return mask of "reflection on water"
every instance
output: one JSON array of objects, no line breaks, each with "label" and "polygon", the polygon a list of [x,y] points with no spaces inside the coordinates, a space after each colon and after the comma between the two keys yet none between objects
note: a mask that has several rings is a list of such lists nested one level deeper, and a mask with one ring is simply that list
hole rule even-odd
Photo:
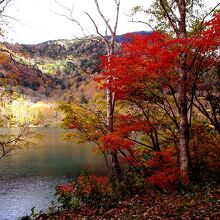
[{"label": "reflection on water", "polygon": [[36,146],[30,147],[23,152],[0,160],[0,220],[6,220],[4,219],[12,220],[24,215],[30,214],[31,208],[35,206],[37,210],[44,209],[48,207],[53,199],[54,187],[65,180],[67,173],[71,173],[71,175],[76,175],[89,166],[97,172],[103,172],[104,162],[103,158],[101,157],[94,156],[91,151],[91,147],[89,144],[79,145],[62,141],[61,137],[66,131],[56,128],[33,128],[33,130],[44,135],[43,141],[39,140]]}]

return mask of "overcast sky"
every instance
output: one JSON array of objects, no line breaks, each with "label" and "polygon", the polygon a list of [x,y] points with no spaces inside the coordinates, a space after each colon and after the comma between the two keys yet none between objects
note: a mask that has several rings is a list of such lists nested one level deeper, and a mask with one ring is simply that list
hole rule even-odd
[{"label": "overcast sky", "polygon": [[[57,15],[58,14],[68,14],[68,12],[56,3],[55,0],[14,0],[4,13],[13,17],[19,21],[11,21],[9,33],[5,34],[7,37],[6,41],[24,43],[37,43],[54,39],[70,39],[76,36],[82,36],[82,33],[78,26],[64,17]],[[73,14],[82,24],[87,32],[94,34],[95,32],[94,28],[91,22],[84,13],[84,11],[88,12],[97,22],[102,31],[103,31],[104,26],[101,21],[99,16],[96,12],[94,5],[93,0],[58,0],[64,5],[70,8],[73,6],[74,9]],[[128,21],[129,17],[125,15],[130,13],[133,6],[138,5],[144,5],[146,8],[153,0],[121,0],[121,13],[119,22],[118,33],[119,34],[135,31],[146,30],[150,29],[145,25],[130,23]],[[114,0],[99,0],[101,9],[102,9],[104,14],[113,22],[115,13]],[[220,0],[205,0],[207,7],[212,7],[217,4]]]}]

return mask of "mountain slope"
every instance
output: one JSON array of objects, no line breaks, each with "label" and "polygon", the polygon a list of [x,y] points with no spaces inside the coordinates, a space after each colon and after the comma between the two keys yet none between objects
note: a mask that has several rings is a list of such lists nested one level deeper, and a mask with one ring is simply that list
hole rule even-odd
[{"label": "mountain slope", "polygon": [[[80,38],[82,39],[66,40],[55,40],[33,45],[11,44],[5,43],[6,47],[14,54],[16,55],[19,65],[22,70],[19,79],[20,91],[25,94],[31,96],[37,96],[41,99],[46,99],[50,98],[57,99],[63,99],[65,93],[80,97],[85,101],[95,89],[94,83],[92,83],[91,77],[99,72],[99,57],[105,54],[105,46],[96,38],[90,39]],[[123,42],[128,40],[125,35],[120,35],[116,37],[116,41],[120,44]],[[150,34],[149,32],[136,32],[132,34],[139,34],[143,35]]]}]

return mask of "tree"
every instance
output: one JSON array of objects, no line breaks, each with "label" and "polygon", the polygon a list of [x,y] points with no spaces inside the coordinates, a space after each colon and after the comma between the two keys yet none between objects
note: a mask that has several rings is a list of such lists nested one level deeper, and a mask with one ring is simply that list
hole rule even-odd
[{"label": "tree", "polygon": [[75,143],[84,143],[86,142],[93,143],[97,146],[93,150],[98,153],[101,152],[104,156],[106,163],[108,169],[109,167],[108,158],[108,152],[104,150],[101,146],[99,142],[99,138],[104,135],[108,133],[108,129],[106,123],[106,117],[104,97],[99,95],[92,100],[88,100],[88,103],[81,103],[80,100],[74,99],[72,98],[68,103],[64,102],[59,105],[59,109],[65,114],[62,125],[66,128],[75,129],[65,136],[65,140],[74,142]]},{"label": "tree", "polygon": [[[105,24],[107,29],[110,33],[110,37],[108,40],[107,36],[103,36],[99,31],[97,26],[92,18],[88,13],[87,15],[89,16],[95,27],[97,32],[106,46],[107,53],[107,57],[109,57],[115,53],[116,39],[116,33],[118,24],[120,5],[120,0],[114,0],[114,1],[116,8],[116,15],[115,22],[113,27],[111,27],[108,20],[104,15],[100,9],[99,5],[98,0],[94,0],[97,10]],[[110,84],[111,80],[110,78],[107,78],[105,83],[109,84],[106,88],[106,108],[107,116],[106,120],[108,131],[109,132],[113,132],[114,128],[113,122],[114,120],[114,104],[115,106],[114,94],[112,93]],[[117,155],[117,150],[113,149],[115,150],[110,150],[112,171],[113,175],[114,176],[118,178],[119,177],[121,172]],[[108,62],[110,62],[110,59],[108,59]]]},{"label": "tree", "polygon": [[[10,87],[11,83],[13,85],[17,83],[17,80],[14,73],[21,71],[15,59],[13,54],[6,48],[4,44],[0,43],[0,66],[6,66],[12,63],[12,69],[6,74],[8,75],[3,74],[1,75],[0,96],[0,160],[4,157],[10,156],[18,150],[28,145],[27,137],[31,137],[32,133],[29,130],[28,126],[23,124],[18,131],[13,134],[7,134],[4,128],[6,127],[10,127],[14,126],[13,121],[13,115],[9,114],[3,114],[3,107],[7,104],[11,102],[16,96],[15,92],[12,91]],[[4,30],[3,25],[8,23],[7,18],[12,18],[4,13],[9,4],[13,0],[0,0],[0,25],[1,23],[0,31],[0,35],[3,36],[4,34]]]},{"label": "tree", "polygon": [[[162,30],[167,32],[169,30],[178,38],[185,38],[196,31],[199,32],[204,28],[204,23],[205,19],[220,3],[210,12],[205,15],[201,14],[200,16],[198,13],[198,9],[203,7],[202,1],[198,0],[173,0],[175,1],[167,0],[155,0],[154,3],[150,9],[145,11],[149,14],[154,18],[157,25],[156,28],[162,29]],[[185,67],[187,57],[187,53],[181,53],[176,55],[182,58],[179,60],[180,64],[178,71],[179,78],[178,89],[178,103],[179,107],[178,110],[180,118],[179,119],[179,129],[180,133],[179,144],[179,156],[180,168],[188,177],[190,163],[189,152],[189,130],[188,109],[187,86],[187,82],[189,78],[187,69]]]},{"label": "tree", "polygon": [[[213,68],[210,68],[203,74],[196,92],[195,95],[195,100],[194,104],[196,107],[211,124],[220,135],[220,116],[219,118],[220,110],[219,102],[220,92],[219,82],[220,78],[220,73],[219,52],[219,44],[217,44],[216,53],[211,55],[215,58],[215,64],[214,62]],[[216,13],[215,19],[209,22],[212,27],[213,31],[217,34],[219,33],[219,15],[220,14]],[[212,42],[208,38],[206,39],[210,41],[210,47],[213,47]],[[214,35],[214,33],[211,34]]]},{"label": "tree", "polygon": [[[178,130],[179,146],[179,159],[180,169],[184,177],[188,178],[189,160],[189,127],[192,121],[194,97],[200,83],[201,77],[203,76],[218,63],[218,54],[220,34],[219,27],[215,24],[219,24],[219,15],[216,15],[213,19],[206,23],[204,30],[197,33],[189,37],[180,37],[178,38],[156,32],[148,36],[128,36],[128,42],[123,44],[120,52],[116,55],[111,55],[109,65],[108,58],[102,58],[103,70],[100,79],[111,78],[111,89],[116,95],[116,99],[126,100],[137,104],[140,110],[144,110],[143,113],[149,111],[147,108],[143,109],[143,103],[151,103],[151,110],[153,105],[157,105],[161,110],[165,116],[169,118],[176,130]],[[147,121],[149,127],[153,125],[151,121]],[[102,84],[105,88],[106,83]],[[157,126],[161,129],[162,125]],[[151,131],[150,128],[145,132]]]},{"label": "tree", "polygon": [[[106,49],[107,57],[109,57],[115,53],[116,45],[116,34],[119,20],[120,4],[120,0],[114,0],[114,2],[116,9],[116,15],[113,26],[110,25],[109,20],[110,19],[106,18],[101,9],[98,0],[94,0],[94,3],[98,13],[100,16],[103,22],[106,27],[106,33],[102,34],[99,29],[97,24],[94,19],[89,13],[85,12],[85,13],[93,24],[97,34],[98,34],[99,38],[94,38],[94,39],[90,37],[85,36],[90,40],[98,40],[104,44]],[[111,91],[111,90],[110,86],[106,86],[106,120],[107,128],[108,132],[113,132],[114,128],[113,122],[114,120],[114,108],[115,104],[114,95]],[[115,150],[110,150],[111,163],[112,169],[112,173],[116,178],[120,176],[121,172],[120,168],[117,154],[117,150],[113,149]],[[65,16],[65,17],[79,25],[84,34],[83,28],[80,23],[79,21],[72,16],[72,10],[67,10],[70,11],[70,16]],[[106,84],[110,84],[111,79],[106,79]],[[111,33],[109,34],[111,35],[107,36],[107,32]],[[63,7],[60,3],[57,2],[57,3]]]},{"label": "tree", "polygon": [[4,158],[2,157],[7,157],[12,155],[16,153],[18,151],[26,147],[31,143],[27,141],[27,137],[29,137],[30,138],[32,134],[31,133],[29,130],[28,126],[27,125],[19,128],[18,132],[15,132],[15,134],[6,134],[3,128],[1,128],[0,139],[0,159]]}]

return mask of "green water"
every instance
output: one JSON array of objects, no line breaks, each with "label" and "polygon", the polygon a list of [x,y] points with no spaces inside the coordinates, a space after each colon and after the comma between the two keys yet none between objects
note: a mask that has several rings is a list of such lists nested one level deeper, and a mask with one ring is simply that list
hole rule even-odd
[{"label": "green water", "polygon": [[53,200],[54,188],[57,184],[67,180],[67,176],[76,176],[84,169],[90,167],[98,173],[102,173],[105,172],[105,166],[104,159],[100,156],[93,155],[92,150],[93,144],[83,144],[79,145],[63,141],[62,136],[68,131],[57,128],[33,128],[33,131],[37,132],[43,135],[43,141],[39,140],[35,141],[36,144],[12,156],[0,160],[0,220],[10,219],[11,220],[16,219],[20,216],[30,214],[30,210],[34,205],[37,210],[44,209],[49,206],[51,201]]}]

